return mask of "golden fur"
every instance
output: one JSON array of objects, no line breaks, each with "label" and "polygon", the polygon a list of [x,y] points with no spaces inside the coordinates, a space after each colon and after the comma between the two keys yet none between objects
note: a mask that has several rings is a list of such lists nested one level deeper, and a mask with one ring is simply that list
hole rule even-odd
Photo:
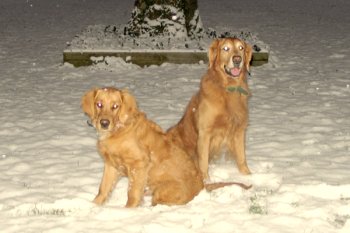
[{"label": "golden fur", "polygon": [[213,41],[209,49],[209,67],[207,72],[202,78],[200,85],[200,90],[193,96],[188,105],[182,118],[179,123],[168,130],[168,134],[176,144],[180,146],[197,161],[200,170],[204,179],[209,179],[208,170],[208,162],[226,149],[227,154],[234,158],[239,170],[243,174],[251,174],[247,165],[245,151],[245,134],[248,122],[248,108],[247,103],[249,92],[246,75],[249,71],[249,66],[252,55],[252,47],[243,41],[236,38],[226,38],[224,39],[217,39]]},{"label": "golden fur", "polygon": [[120,176],[127,176],[129,180],[128,199],[125,207],[135,207],[141,204],[146,186],[152,195],[152,205],[161,204],[173,205],[174,204],[185,204],[194,198],[204,187],[201,175],[192,159],[181,149],[172,143],[167,139],[166,135],[159,126],[146,118],[145,114],[139,111],[134,97],[125,90],[121,90],[113,88],[104,88],[102,89],[94,89],[86,93],[82,99],[82,106],[83,110],[90,118],[99,135],[99,139],[97,144],[99,152],[104,160],[104,171],[98,194],[93,201],[99,205],[104,203],[112,190],[114,185]]}]

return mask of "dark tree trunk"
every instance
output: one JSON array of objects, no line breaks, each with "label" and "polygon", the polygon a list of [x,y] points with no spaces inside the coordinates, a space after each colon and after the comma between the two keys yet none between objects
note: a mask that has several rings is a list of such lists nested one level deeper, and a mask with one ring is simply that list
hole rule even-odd
[{"label": "dark tree trunk", "polygon": [[137,37],[146,36],[167,36],[180,37],[201,38],[204,31],[199,14],[197,0],[135,0],[135,6],[132,12],[131,18],[125,29],[125,33],[131,36]]}]

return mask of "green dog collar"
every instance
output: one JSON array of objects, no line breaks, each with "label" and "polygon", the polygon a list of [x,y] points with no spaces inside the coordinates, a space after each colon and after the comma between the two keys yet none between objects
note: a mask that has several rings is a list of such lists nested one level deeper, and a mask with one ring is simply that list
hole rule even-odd
[{"label": "green dog collar", "polygon": [[240,94],[242,94],[248,96],[248,94],[249,94],[247,90],[246,90],[240,86],[228,86],[226,89],[227,91],[232,93],[237,92]]}]

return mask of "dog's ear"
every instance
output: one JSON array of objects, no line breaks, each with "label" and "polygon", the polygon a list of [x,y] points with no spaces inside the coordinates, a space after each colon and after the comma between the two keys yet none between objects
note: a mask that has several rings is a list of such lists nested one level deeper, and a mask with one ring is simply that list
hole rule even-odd
[{"label": "dog's ear", "polygon": [[81,106],[85,114],[86,113],[91,119],[93,118],[95,113],[94,102],[97,93],[97,89],[95,89],[88,91],[82,98],[81,102]]},{"label": "dog's ear", "polygon": [[249,44],[245,43],[245,66],[248,72],[250,71],[250,64],[252,57],[252,48]]},{"label": "dog's ear", "polygon": [[123,90],[121,91],[122,103],[120,107],[119,120],[119,121],[124,124],[135,115],[136,112],[137,114],[137,105],[136,100],[127,90]]},{"label": "dog's ear", "polygon": [[219,47],[219,41],[220,43],[219,39],[214,39],[209,48],[208,54],[209,62],[209,68],[212,68],[213,67],[215,62],[218,55],[218,49],[219,51],[218,45]]}]

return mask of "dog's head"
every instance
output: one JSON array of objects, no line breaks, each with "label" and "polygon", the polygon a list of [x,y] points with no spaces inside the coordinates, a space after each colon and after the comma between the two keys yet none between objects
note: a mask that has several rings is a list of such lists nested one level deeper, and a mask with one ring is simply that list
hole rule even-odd
[{"label": "dog's head", "polygon": [[241,40],[237,38],[225,38],[221,39],[217,39],[213,41],[209,49],[209,68],[219,70],[223,72],[230,77],[234,78],[238,77],[242,74],[245,75],[245,72],[249,72],[250,63],[252,56],[252,49],[250,45]]},{"label": "dog's head", "polygon": [[83,96],[81,104],[83,111],[88,115],[91,120],[92,124],[100,134],[113,132],[124,126],[128,124],[138,111],[137,110],[137,104],[135,98],[131,95],[125,90],[121,90],[111,87],[107,88],[95,89],[89,91]]}]

